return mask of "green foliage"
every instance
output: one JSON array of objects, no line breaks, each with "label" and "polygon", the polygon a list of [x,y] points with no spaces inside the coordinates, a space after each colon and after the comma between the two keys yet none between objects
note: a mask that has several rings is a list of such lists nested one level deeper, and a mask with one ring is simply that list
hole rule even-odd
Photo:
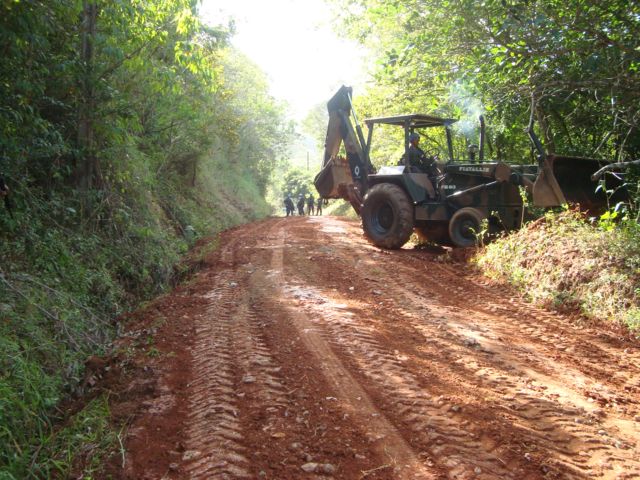
[{"label": "green foliage", "polygon": [[60,463],[41,454],[36,464],[32,458],[56,431],[55,424],[62,414],[53,409],[63,397],[79,390],[83,374],[84,358],[92,354],[101,354],[116,331],[117,325],[111,318],[134,305],[140,299],[156,294],[171,281],[173,262],[178,258],[173,239],[141,222],[136,224],[130,217],[113,225],[122,235],[115,239],[106,232],[93,232],[73,224],[78,216],[72,196],[55,196],[46,204],[41,204],[36,197],[31,197],[29,208],[23,205],[16,213],[16,220],[12,225],[3,211],[0,215],[0,224],[5,233],[0,248],[3,264],[0,273],[0,342],[5,353],[0,366],[0,472],[10,473],[17,478],[32,476],[48,477],[44,472],[61,471]]},{"label": "green foliage", "polygon": [[[462,124],[476,123],[478,113],[484,113],[488,116],[489,154],[510,162],[524,162],[530,158],[528,141],[521,131],[528,123],[531,95],[537,98],[536,118],[547,148],[569,154],[625,159],[638,157],[640,145],[638,130],[640,115],[638,68],[640,64],[638,5],[616,0],[594,3],[582,0],[517,2],[503,0],[446,2],[431,0],[412,0],[401,2],[386,0],[350,0],[336,4],[336,11],[343,19],[343,31],[366,44],[376,53],[375,85],[362,105],[367,115],[419,111],[459,116]],[[475,142],[477,129],[463,128],[468,140]]]},{"label": "green foliage", "polygon": [[92,401],[73,417],[68,424],[42,440],[42,447],[33,456],[30,460],[29,470],[34,477],[41,478],[54,478],[68,476],[73,470],[76,474],[77,478],[88,479],[92,478],[101,471],[102,464],[108,456],[116,454],[121,441],[119,432],[114,430],[110,423],[110,416],[108,399],[105,395]]},{"label": "green foliage", "polygon": [[[176,261],[199,237],[269,214],[264,194],[284,156],[293,129],[284,119],[284,107],[270,96],[264,74],[227,43],[231,28],[200,25],[194,0],[136,0],[127,2],[63,0],[56,2],[37,1],[3,2],[0,8],[0,45],[3,51],[0,79],[0,170],[11,189],[12,213],[0,208],[0,349],[0,478],[42,478],[67,476],[83,446],[114,438],[101,422],[109,415],[104,404],[90,404],[85,413],[64,421],[72,430],[60,429],[64,414],[56,409],[61,399],[72,393],[81,393],[84,358],[104,352],[119,328],[116,316],[163,291],[174,282]],[[90,5],[97,5],[96,28],[92,33],[86,23]],[[91,44],[91,56],[80,46]]]},{"label": "green foliage", "polygon": [[637,330],[640,307],[640,286],[638,274],[640,270],[640,228],[635,220],[623,220],[614,229],[605,224],[604,228],[591,224],[581,215],[573,211],[567,210],[560,213],[548,213],[541,219],[528,225],[520,231],[497,240],[485,248],[476,259],[479,266],[488,275],[511,283],[517,287],[533,302],[561,309],[578,309],[589,318],[622,324]]},{"label": "green foliage", "polygon": [[343,200],[330,200],[328,205],[323,208],[323,215],[329,215],[346,217],[355,220],[359,220],[359,216],[355,212],[353,208],[350,203]]},{"label": "green foliage", "polygon": [[310,110],[302,122],[302,127],[307,134],[316,141],[317,148],[320,150],[324,149],[324,145],[329,117],[326,104],[325,102],[317,105]]},{"label": "green foliage", "polygon": [[296,168],[292,168],[284,174],[281,187],[284,195],[290,194],[293,199],[295,199],[302,195],[306,196],[310,193],[317,194],[313,185],[313,181],[314,173],[304,170]]}]

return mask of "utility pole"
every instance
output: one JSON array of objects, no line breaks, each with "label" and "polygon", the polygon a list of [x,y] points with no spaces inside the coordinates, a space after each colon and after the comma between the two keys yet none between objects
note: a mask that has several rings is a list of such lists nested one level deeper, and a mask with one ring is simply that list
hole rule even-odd
[{"label": "utility pole", "polygon": [[309,153],[307,150],[307,171],[309,171]]}]

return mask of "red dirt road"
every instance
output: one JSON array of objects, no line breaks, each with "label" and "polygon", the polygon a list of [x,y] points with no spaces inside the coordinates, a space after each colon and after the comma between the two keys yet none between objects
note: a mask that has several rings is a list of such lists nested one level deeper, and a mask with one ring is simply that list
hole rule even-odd
[{"label": "red dirt road", "polygon": [[356,222],[330,217],[269,218],[222,234],[218,248],[205,257],[202,269],[187,283],[135,316],[124,342],[147,337],[145,354],[138,357],[136,378],[114,404],[114,416],[135,413],[129,429],[120,477],[131,479],[571,479],[640,479],[640,351],[638,343],[522,302],[503,287],[494,285],[461,263],[445,261],[442,252],[412,250],[382,251],[366,243]]}]

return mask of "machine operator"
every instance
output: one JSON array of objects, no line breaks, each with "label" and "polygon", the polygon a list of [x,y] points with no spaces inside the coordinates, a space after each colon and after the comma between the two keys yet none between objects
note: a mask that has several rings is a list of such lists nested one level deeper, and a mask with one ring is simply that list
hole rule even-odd
[{"label": "machine operator", "polygon": [[436,160],[432,157],[427,157],[424,151],[419,147],[420,135],[413,131],[409,136],[408,158],[410,167],[416,168],[420,171],[431,174]]}]

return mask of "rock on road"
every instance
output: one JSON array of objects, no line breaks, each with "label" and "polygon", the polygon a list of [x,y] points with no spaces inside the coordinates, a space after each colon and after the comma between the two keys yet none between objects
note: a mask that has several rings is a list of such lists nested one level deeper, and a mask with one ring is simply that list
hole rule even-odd
[{"label": "rock on road", "polygon": [[141,403],[127,435],[123,477],[133,479],[557,479],[640,479],[640,353],[638,343],[560,315],[528,305],[460,263],[442,261],[441,254],[418,250],[382,251],[366,243],[357,222],[331,217],[272,218],[224,232],[216,249],[202,260],[202,268],[185,285],[162,297],[143,313],[155,334],[154,352],[124,403]]}]

